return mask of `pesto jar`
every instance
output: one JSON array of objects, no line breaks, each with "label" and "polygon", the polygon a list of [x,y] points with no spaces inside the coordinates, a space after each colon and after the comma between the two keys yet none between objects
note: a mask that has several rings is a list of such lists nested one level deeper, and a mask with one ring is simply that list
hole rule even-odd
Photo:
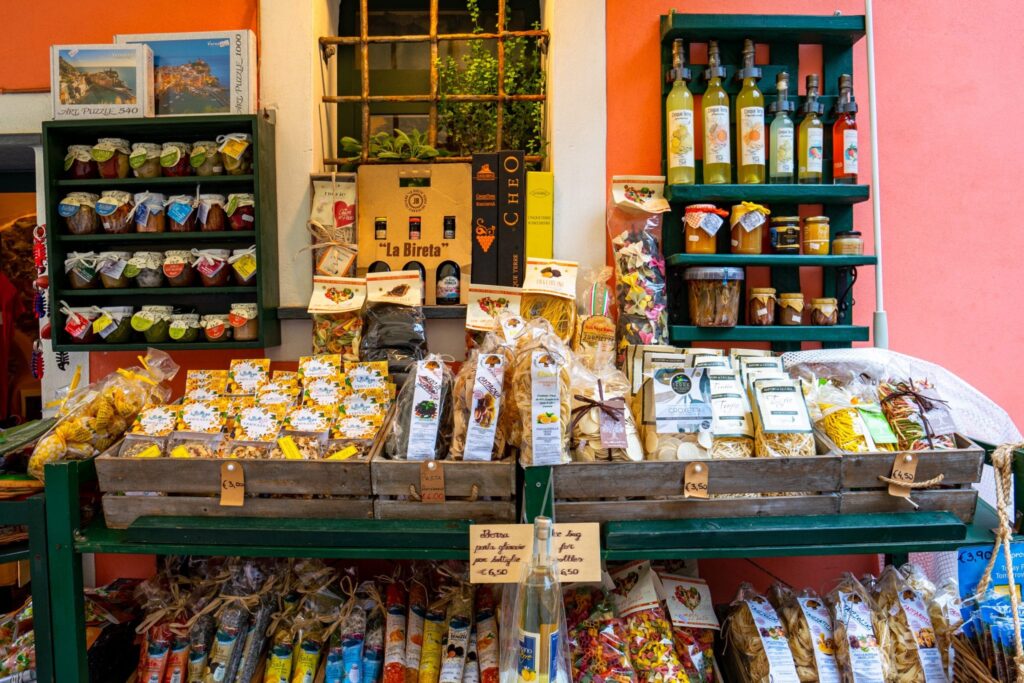
[{"label": "pesto jar", "polygon": [[191,313],[183,314],[172,314],[169,329],[169,334],[170,340],[174,342],[187,343],[194,342],[199,339],[200,331],[201,327],[199,314]]},{"label": "pesto jar", "polygon": [[135,313],[131,319],[131,326],[133,330],[142,333],[148,343],[160,343],[169,341],[169,328],[173,306],[143,306],[141,310]]},{"label": "pesto jar", "polygon": [[161,177],[160,159],[162,148],[160,144],[143,142],[133,144],[131,153],[129,157],[129,163],[135,177],[147,179]]},{"label": "pesto jar", "polygon": [[190,163],[196,176],[209,176],[222,175],[224,170],[223,168],[222,157],[216,141],[199,141],[193,144],[190,156]]},{"label": "pesto jar", "polygon": [[130,342],[132,335],[131,319],[132,315],[132,307],[102,307],[99,320],[104,316],[109,317],[110,321],[107,325],[96,331],[100,338],[109,344],[121,344]]}]

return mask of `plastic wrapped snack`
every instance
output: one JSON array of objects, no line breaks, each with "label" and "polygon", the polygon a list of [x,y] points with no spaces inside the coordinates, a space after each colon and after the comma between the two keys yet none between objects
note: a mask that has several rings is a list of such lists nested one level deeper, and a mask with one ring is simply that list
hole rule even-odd
[{"label": "plastic wrapped snack", "polygon": [[424,460],[440,460],[446,457],[451,441],[452,384],[453,378],[450,370],[440,356],[430,355],[425,359],[416,362],[414,372],[402,387],[397,398],[395,416],[387,436],[386,449],[388,457],[395,459]]},{"label": "plastic wrapped snack", "polygon": [[417,271],[403,271],[392,273],[367,273],[367,299],[363,314],[364,322],[359,348],[359,356],[362,361],[387,361],[391,374],[407,372],[412,364],[424,358],[427,353],[427,342],[425,334],[425,320],[421,306],[423,284]]},{"label": "plastic wrapped snack", "polygon": [[928,600],[927,607],[942,659],[944,668],[949,679],[953,681],[953,671],[954,653],[953,641],[963,624],[958,586],[954,579],[949,579],[939,586]]},{"label": "plastic wrapped snack", "polygon": [[891,666],[890,674],[896,681],[922,681],[926,683],[946,683],[947,679],[941,652],[929,614],[926,599],[919,591],[910,586],[894,567],[888,566],[883,571],[875,587],[876,608],[881,616],[877,627],[886,629],[888,633],[879,640],[888,644],[888,653]]},{"label": "plastic wrapped snack", "polygon": [[883,412],[898,437],[899,450],[956,449],[956,441],[953,436],[956,427],[948,408],[927,379],[887,380],[880,384],[878,390]]},{"label": "plastic wrapped snack", "polygon": [[755,428],[755,457],[786,457],[815,455],[815,443],[811,423],[800,380],[767,378],[752,380],[750,389]]},{"label": "plastic wrapped snack", "polygon": [[362,324],[362,310],[366,297],[366,280],[350,278],[314,277],[313,288],[308,310],[313,320],[313,352],[319,354],[340,354],[343,361],[358,361]]},{"label": "plastic wrapped snack", "polygon": [[704,368],[684,368],[670,362],[664,367],[655,365],[643,385],[641,396],[642,401],[640,426],[646,458],[650,460],[693,460],[707,457],[707,450],[712,444],[712,408],[709,378]]},{"label": "plastic wrapped snack", "polygon": [[488,333],[499,333],[498,315],[502,313],[519,316],[521,312],[522,289],[515,287],[504,287],[470,284],[468,291],[466,326],[467,349],[472,349],[480,345]]},{"label": "plastic wrapped snack", "polygon": [[831,614],[836,648],[836,657],[844,683],[856,683],[860,681],[888,681],[890,673],[888,657],[889,645],[881,639],[889,632],[884,626],[878,627],[879,615],[875,609],[874,601],[865,588],[852,574],[846,573],[835,588],[825,598]]},{"label": "plastic wrapped snack", "polygon": [[516,404],[522,427],[521,450],[521,461],[524,466],[561,464],[569,461],[569,441],[571,429],[571,406],[570,351],[545,319],[529,321],[526,329],[516,340],[512,397]]},{"label": "plastic wrapped snack", "polygon": [[581,362],[592,367],[597,360],[597,354],[615,350],[615,315],[613,294],[607,284],[612,276],[612,268],[606,267],[590,270],[584,279],[584,286],[577,299],[579,316],[576,333],[573,339],[573,350]]},{"label": "plastic wrapped snack", "polygon": [[614,350],[609,344],[606,348],[594,349],[589,365],[579,362],[574,364],[571,372],[572,416],[572,458],[576,461],[642,461],[644,456],[643,448],[632,412],[628,405],[629,383],[624,374],[614,367]]},{"label": "plastic wrapped snack", "polygon": [[545,319],[550,323],[554,332],[565,343],[571,343],[576,331],[576,277],[579,265],[575,262],[528,258],[526,264],[521,303],[521,313],[526,320]]},{"label": "plastic wrapped snack", "polygon": [[572,680],[581,683],[636,683],[638,679],[629,659],[626,625],[624,621],[615,617],[613,606],[601,588],[581,584],[566,589],[564,602],[571,655]]},{"label": "plastic wrapped snack", "polygon": [[740,667],[747,683],[796,683],[800,680],[788,642],[786,628],[767,598],[757,593],[749,583],[743,583],[740,587],[737,597],[733,602],[725,624],[727,642],[734,651],[736,664]]},{"label": "plastic wrapped snack", "polygon": [[611,574],[616,586],[611,595],[620,618],[624,620],[630,661],[639,681],[688,683],[688,679],[674,649],[671,625],[660,603],[655,586],[653,571],[649,562],[639,561],[628,564]]},{"label": "plastic wrapped snack", "polygon": [[704,580],[659,573],[667,606],[672,624],[676,652],[693,683],[714,683],[716,669],[714,654],[715,637],[720,628],[708,586]]},{"label": "plastic wrapped snack", "polygon": [[500,416],[510,384],[506,376],[508,362],[505,354],[492,352],[497,350],[497,341],[492,335],[479,350],[473,350],[455,378],[453,390],[453,432],[451,458],[457,460],[500,460],[505,454],[504,434],[498,429]]},{"label": "plastic wrapped snack", "polygon": [[835,641],[830,615],[823,599],[810,589],[804,590],[798,598],[787,586],[777,583],[770,588],[768,597],[786,629],[790,650],[794,660],[800,681],[808,683],[841,683],[840,674],[835,655]]}]

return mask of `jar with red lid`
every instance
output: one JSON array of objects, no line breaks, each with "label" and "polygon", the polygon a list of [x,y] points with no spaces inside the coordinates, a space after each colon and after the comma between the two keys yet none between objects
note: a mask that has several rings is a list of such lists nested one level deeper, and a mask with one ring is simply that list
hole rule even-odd
[{"label": "jar with red lid", "polygon": [[197,198],[189,195],[176,195],[169,198],[166,205],[166,214],[171,232],[191,232],[195,230]]},{"label": "jar with red lid", "polygon": [[228,262],[230,251],[226,249],[193,249],[191,253],[195,257],[193,268],[198,271],[203,285],[207,287],[217,287],[226,286],[231,278]]},{"label": "jar with red lid", "polygon": [[81,344],[93,343],[97,336],[93,329],[93,322],[100,316],[100,310],[94,307],[72,308],[61,300],[60,309],[65,318],[64,330],[69,336],[72,343]]},{"label": "jar with red lid", "polygon": [[233,336],[236,341],[252,341],[257,340],[259,335],[258,308],[256,303],[237,303],[231,305],[228,319],[232,329]]},{"label": "jar with red lid", "polygon": [[200,230],[206,232],[218,232],[227,230],[227,217],[225,209],[225,205],[226,201],[223,195],[215,194],[204,194],[199,196],[198,217],[198,221],[200,226]]},{"label": "jar with red lid", "polygon": [[235,283],[239,286],[255,286],[256,280],[257,262],[256,260],[255,245],[247,248],[233,251],[228,261],[232,267]]},{"label": "jar with red lid", "polygon": [[240,230],[253,230],[255,226],[255,199],[253,194],[243,193],[237,194],[230,194],[227,201],[226,214],[229,220],[231,230],[235,231]]},{"label": "jar with red lid", "polygon": [[134,205],[133,196],[127,192],[116,190],[104,191],[96,205],[96,212],[99,216],[101,224],[105,232],[111,234],[125,234],[133,231],[134,227],[133,217],[134,213]]},{"label": "jar with red lid", "polygon": [[200,320],[200,324],[203,329],[205,339],[210,342],[225,341],[231,338],[231,333],[232,329],[228,321],[228,314],[215,314],[203,315]]},{"label": "jar with red lid", "polygon": [[225,172],[229,175],[245,175],[252,173],[252,140],[251,135],[244,133],[231,133],[217,138]]},{"label": "jar with red lid", "polygon": [[147,192],[134,194],[134,202],[135,206],[134,217],[137,233],[162,233],[166,231],[166,219],[165,208],[166,200],[163,194]]},{"label": "jar with red lid", "polygon": [[161,173],[160,161],[162,150],[161,144],[141,142],[143,143],[133,143],[131,153],[129,157],[129,163],[135,177],[148,179],[160,177]]},{"label": "jar with red lid", "polygon": [[164,142],[160,157],[160,164],[163,177],[182,177],[191,175],[192,170],[190,160],[191,145],[184,142]]},{"label": "jar with red lid", "polygon": [[88,145],[70,145],[67,150],[64,162],[64,170],[68,178],[77,180],[92,179],[97,178],[99,174],[97,163],[92,157],[92,148]]},{"label": "jar with red lid", "polygon": [[100,138],[92,148],[91,153],[92,157],[97,164],[99,177],[105,179],[120,179],[127,178],[129,174],[129,157],[130,153],[128,140],[118,138]]},{"label": "jar with red lid", "polygon": [[218,149],[218,143],[215,141],[198,141],[193,144],[190,156],[190,164],[196,176],[214,176],[223,174],[223,166],[221,154]]},{"label": "jar with red lid", "polygon": [[69,234],[80,235],[94,234],[99,230],[100,222],[96,212],[96,204],[99,199],[98,195],[86,192],[72,192],[62,199],[58,206],[58,214],[65,219],[65,223]]},{"label": "jar with red lid", "polygon": [[165,251],[163,269],[169,287],[187,287],[193,285],[195,277],[193,265],[194,257],[190,251],[182,250]]},{"label": "jar with red lid", "polygon": [[99,272],[97,266],[98,257],[96,252],[70,252],[64,260],[64,267],[71,289],[91,289],[99,287]]}]

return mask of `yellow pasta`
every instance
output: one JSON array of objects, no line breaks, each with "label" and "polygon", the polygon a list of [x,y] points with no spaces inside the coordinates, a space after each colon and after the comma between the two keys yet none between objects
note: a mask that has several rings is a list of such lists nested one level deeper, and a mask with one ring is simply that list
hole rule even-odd
[{"label": "yellow pasta", "polygon": [[[787,587],[776,582],[769,590],[768,597],[785,627],[790,648],[800,681],[808,683],[816,683],[819,679],[816,651],[834,660],[834,639],[831,635],[831,625],[826,628],[818,626],[819,635],[817,639],[813,636],[806,616],[796,595]],[[811,591],[805,591],[800,597],[807,601],[809,610],[824,609],[824,601]]]},{"label": "yellow pasta", "polygon": [[[545,318],[529,321],[526,331],[516,339],[515,357],[512,367],[512,395],[520,416],[521,434],[521,461],[524,465],[568,463],[571,410],[570,356],[568,348],[554,332]],[[544,446],[544,452],[536,452],[540,445]]]},{"label": "yellow pasta", "polygon": [[[741,668],[745,680],[754,683],[770,683],[777,676],[792,675],[793,660],[785,651],[774,650],[771,654],[765,650],[765,640],[786,639],[785,627],[767,599],[755,592],[750,584],[744,583],[740,587],[737,599],[733,602],[724,627],[724,632],[727,646],[735,651],[737,663]],[[759,614],[756,620],[753,612],[756,608]]]},{"label": "yellow pasta", "polygon": [[[880,618],[873,599],[863,585],[851,573],[846,573],[835,588],[825,597],[832,617],[837,661],[845,681],[855,681],[854,670],[869,670],[888,681],[890,669],[888,655],[889,649],[888,639],[889,632]],[[857,660],[851,659],[851,642],[857,649]]]},{"label": "yellow pasta", "polygon": [[544,294],[530,293],[523,293],[521,303],[522,316],[528,320],[543,319],[548,321],[557,335],[563,342],[568,343],[572,340],[576,327],[577,310],[575,302],[571,299]]}]

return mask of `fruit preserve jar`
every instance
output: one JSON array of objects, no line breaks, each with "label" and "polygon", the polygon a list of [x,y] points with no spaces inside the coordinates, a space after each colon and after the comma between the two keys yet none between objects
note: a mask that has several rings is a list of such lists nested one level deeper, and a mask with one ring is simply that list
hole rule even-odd
[{"label": "fruit preserve jar", "polygon": [[122,179],[129,176],[129,144],[127,140],[118,138],[100,138],[92,148],[91,153],[92,157],[97,163],[99,176],[104,179]]},{"label": "fruit preserve jar", "polygon": [[193,144],[190,156],[190,164],[196,176],[214,176],[223,174],[223,170],[222,156],[218,149],[218,145],[216,141],[199,141]]},{"label": "fruit preserve jar", "polygon": [[729,214],[711,204],[697,204],[686,207],[684,220],[685,246],[686,253],[712,254],[716,253],[716,235],[723,222],[723,218]]},{"label": "fruit preserve jar", "polygon": [[217,140],[222,158],[225,171],[227,175],[244,175],[252,173],[252,154],[251,135],[244,133],[232,133],[223,136],[219,136]]},{"label": "fruit preserve jar", "polygon": [[131,153],[129,157],[129,164],[133,171],[135,177],[148,179],[160,177],[161,173],[160,159],[162,150],[161,144],[141,142],[133,144]]},{"label": "fruit preserve jar", "polygon": [[256,278],[257,264],[255,252],[255,245],[247,248],[233,251],[228,262],[232,267],[233,275],[236,285],[241,286],[254,286],[256,283]]},{"label": "fruit preserve jar", "polygon": [[99,252],[96,265],[104,289],[122,289],[130,286],[130,279],[126,273],[128,262],[132,257],[132,252],[116,251]]},{"label": "fruit preserve jar", "polygon": [[189,160],[191,147],[188,143],[180,142],[165,142],[163,145],[160,158],[160,164],[162,171],[162,175],[166,177],[181,177],[191,175],[191,165]]},{"label": "fruit preserve jar", "polygon": [[72,343],[81,344],[88,344],[96,341],[96,334],[93,330],[93,323],[100,314],[99,309],[94,307],[72,308],[61,302],[61,310],[65,318],[64,330],[69,336]]},{"label": "fruit preserve jar", "polygon": [[190,313],[172,314],[168,333],[171,341],[186,343],[198,341],[200,331],[200,314]]},{"label": "fruit preserve jar", "polygon": [[764,226],[767,221],[768,209],[760,205],[748,202],[743,202],[732,207],[730,218],[731,234],[731,250],[733,254],[747,254],[758,255],[762,253]]},{"label": "fruit preserve jar", "polygon": [[135,252],[128,262],[125,272],[128,278],[134,278],[138,288],[145,288],[162,287],[164,283],[163,265],[165,256],[160,252]]},{"label": "fruit preserve jar", "polygon": [[253,230],[255,226],[255,200],[253,194],[243,193],[229,195],[225,211],[230,223],[230,229],[234,231],[241,230]]},{"label": "fruit preserve jar", "polygon": [[225,249],[207,249],[203,250],[193,249],[192,254],[195,258],[193,267],[199,274],[203,285],[207,287],[217,287],[226,286],[231,278],[228,262],[230,251]]},{"label": "fruit preserve jar", "polygon": [[812,216],[805,219],[803,229],[802,237],[803,253],[807,255],[828,255],[829,251],[830,230],[829,228],[830,222],[828,216]]},{"label": "fruit preserve jar", "polygon": [[93,252],[72,252],[65,257],[64,266],[68,281],[72,289],[92,289],[99,287],[99,273],[97,269],[97,254]]},{"label": "fruit preserve jar", "polygon": [[96,204],[96,211],[100,218],[101,224],[105,232],[111,234],[122,234],[131,232],[134,227],[133,217],[134,213],[134,204],[132,194],[123,191],[113,190],[104,192]]},{"label": "fruit preserve jar", "polygon": [[232,328],[233,336],[236,341],[252,341],[258,339],[259,334],[258,315],[257,303],[237,303],[231,305],[229,317],[229,322]]},{"label": "fruit preserve jar", "polygon": [[68,147],[64,162],[64,169],[68,178],[77,180],[92,179],[97,178],[99,173],[96,161],[92,158],[91,147],[87,145],[72,145]]},{"label": "fruit preserve jar", "polygon": [[195,277],[193,265],[194,257],[190,251],[180,250],[172,250],[165,252],[163,267],[164,274],[170,287],[187,287],[193,284]]},{"label": "fruit preserve jar", "polygon": [[184,195],[177,195],[169,198],[166,205],[166,212],[169,223],[170,232],[191,232],[195,230],[197,200],[194,196]]},{"label": "fruit preserve jar", "polygon": [[147,192],[134,194],[134,202],[135,206],[134,217],[137,233],[162,233],[166,231],[166,219],[165,208],[166,200],[163,194]]},{"label": "fruit preserve jar", "polygon": [[58,204],[58,214],[65,219],[66,226],[70,234],[79,235],[94,234],[98,231],[100,224],[96,211],[96,203],[100,197],[96,194],[84,192],[71,192]]},{"label": "fruit preserve jar", "polygon": [[218,232],[226,230],[227,224],[227,217],[225,209],[225,205],[226,201],[224,195],[214,194],[204,194],[199,197],[198,216],[198,221],[200,225],[200,230],[206,232]]},{"label": "fruit preserve jar", "polygon": [[209,314],[201,317],[200,324],[203,329],[205,339],[212,342],[225,341],[231,337],[231,327],[228,322],[228,314]]}]

